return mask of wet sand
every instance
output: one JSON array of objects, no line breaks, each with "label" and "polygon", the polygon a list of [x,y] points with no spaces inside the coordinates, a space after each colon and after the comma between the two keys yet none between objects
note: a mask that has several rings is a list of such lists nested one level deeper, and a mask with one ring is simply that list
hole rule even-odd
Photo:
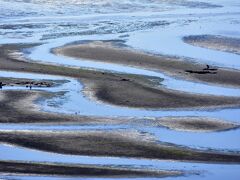
[{"label": "wet sand", "polygon": [[[0,69],[5,70],[32,72],[46,74],[50,74],[66,76],[77,78],[84,84],[84,90],[85,94],[90,94],[97,98],[97,99],[111,104],[123,106],[145,108],[152,108],[156,109],[160,108],[164,109],[179,108],[186,108],[227,107],[238,106],[240,103],[240,99],[238,98],[225,97],[191,94],[167,89],[162,86],[156,88],[156,83],[155,83],[144,76],[136,75],[105,73],[96,71],[50,65],[45,65],[31,62],[21,61],[9,56],[9,52],[19,51],[23,48],[32,47],[32,45],[4,45],[0,50]],[[235,79],[239,80],[235,73]],[[231,79],[231,75],[226,77]]]},{"label": "wet sand", "polygon": [[153,137],[134,131],[125,130],[103,131],[98,130],[98,131],[91,130],[85,131],[34,131],[26,130],[28,131],[20,130],[21,131],[2,130],[0,133],[0,142],[36,149],[46,151],[57,153],[76,155],[99,156],[122,157],[128,157],[141,158],[165,160],[176,160],[183,161],[227,163],[240,163],[240,155],[236,153],[200,150],[177,146],[172,144],[160,143],[155,142]]},{"label": "wet sand", "polygon": [[240,102],[238,98],[227,97],[221,96],[215,96],[194,94],[190,94],[178,91],[169,90],[163,87],[157,88],[148,87],[134,82],[129,83],[125,81],[94,81],[84,80],[82,81],[89,86],[84,89],[88,91],[84,93],[90,95],[93,99],[98,100],[115,105],[133,107],[137,107],[157,109],[173,109],[177,108],[182,109],[189,109],[187,108],[196,109],[203,109],[207,107],[210,109],[228,107],[238,106]]},{"label": "wet sand", "polygon": [[83,165],[60,164],[40,163],[29,162],[9,161],[0,161],[0,172],[10,174],[16,174],[39,175],[62,176],[67,176],[88,177],[92,177],[121,178],[126,177],[130,178],[145,177],[157,177],[178,176],[184,173],[177,171],[169,171],[145,169],[138,169],[118,167],[103,166]]},{"label": "wet sand", "polygon": [[183,38],[183,40],[184,42],[192,45],[201,47],[206,48],[222,51],[238,54],[240,54],[240,39],[238,38],[233,38],[221,36],[207,35],[196,35],[192,36],[187,36]]},{"label": "wet sand", "polygon": [[112,40],[114,41],[96,41],[84,42],[81,44],[68,45],[58,48],[54,49],[53,52],[58,55],[62,55],[77,58],[85,59],[95,61],[107,62],[126,65],[131,66],[148,69],[156,71],[160,71],[173,76],[196,81],[200,81],[215,84],[220,84],[240,87],[240,78],[239,80],[240,71],[215,67],[210,67],[210,69],[207,69],[206,64],[202,64],[194,63],[193,59],[189,59],[181,57],[168,56],[164,55],[155,55],[157,56],[136,51],[128,47],[125,47],[121,42]]},{"label": "wet sand", "polygon": [[51,113],[44,112],[40,111],[39,107],[35,105],[35,102],[40,99],[51,98],[55,96],[53,93],[49,93],[40,91],[12,91],[4,91],[0,92],[0,123],[23,123],[46,124],[60,124],[93,125],[112,125],[131,124],[137,126],[141,126],[158,127],[162,126],[179,131],[205,132],[224,131],[239,128],[239,124],[227,121],[220,120],[203,117],[178,117],[150,118],[114,117],[103,117],[76,115],[71,115]]}]

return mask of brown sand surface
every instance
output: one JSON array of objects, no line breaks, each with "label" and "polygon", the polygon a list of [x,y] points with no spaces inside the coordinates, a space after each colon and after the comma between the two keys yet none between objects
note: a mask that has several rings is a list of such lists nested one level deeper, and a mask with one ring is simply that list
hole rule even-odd
[{"label": "brown sand surface", "polygon": [[206,69],[206,64],[198,64],[193,62],[193,59],[189,59],[181,57],[168,56],[164,55],[157,55],[157,56],[136,51],[129,48],[120,48],[119,42],[111,41],[113,42],[105,41],[89,41],[91,42],[81,44],[73,45],[67,45],[63,47],[57,48],[52,51],[56,54],[89,60],[96,61],[107,62],[132,66],[163,72],[176,77],[179,78],[179,77],[196,81],[199,81],[216,84],[220,84],[234,86],[240,86],[240,78],[239,80],[240,71],[215,67],[210,67],[210,69]]}]

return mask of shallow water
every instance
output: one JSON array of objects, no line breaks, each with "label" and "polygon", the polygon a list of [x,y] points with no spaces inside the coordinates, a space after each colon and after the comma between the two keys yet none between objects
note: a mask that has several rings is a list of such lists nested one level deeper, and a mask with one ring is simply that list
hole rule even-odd
[{"label": "shallow water", "polygon": [[[160,72],[153,72],[148,70],[106,63],[83,61],[60,56],[56,56],[50,53],[51,48],[56,47],[79,40],[89,40],[120,39],[133,48],[156,54],[162,54],[182,56],[194,59],[198,62],[230,68],[240,69],[240,56],[234,54],[196,47],[183,43],[182,38],[189,35],[210,34],[240,38],[240,2],[236,0],[220,0],[216,1],[210,0],[193,1],[189,0],[163,1],[141,0],[126,0],[122,1],[112,0],[89,0],[79,1],[75,0],[65,1],[55,0],[51,1],[47,0],[0,0],[0,43],[31,43],[40,42],[44,44],[26,52],[25,56],[29,57],[33,61],[40,61],[46,63],[55,63],[63,65],[78,66],[86,68],[100,69],[104,71],[113,71],[123,73],[141,74],[163,78],[165,80],[160,83],[167,88],[186,92],[240,97],[240,90],[234,88],[194,82],[174,78]],[[0,71],[0,77],[9,77],[60,80],[68,80],[64,84],[50,88],[35,88],[35,90],[54,92],[65,92],[64,96],[42,101],[38,104],[42,110],[47,111],[62,113],[98,116],[118,116],[146,118],[151,117],[178,116],[197,116],[217,118],[229,121],[240,122],[240,108],[210,109],[151,110],[121,107],[93,101],[83,95],[82,91],[83,85],[78,81],[72,78],[25,73],[21,73]],[[50,153],[0,144],[0,160],[21,160],[36,161],[114,165],[127,165],[137,167],[148,167],[152,168],[194,171],[200,172],[200,175],[190,175],[181,177],[177,179],[204,179],[208,180],[229,179],[240,179],[239,165],[191,163],[168,161],[153,161],[141,159],[72,156]],[[210,148],[228,151],[229,150],[239,151],[240,147],[239,140],[239,129],[221,132],[207,133],[179,132],[160,127],[154,127],[129,124],[104,126],[98,125],[85,126],[75,125],[46,125],[14,124],[2,124],[0,130],[73,130],[80,131],[92,129],[96,130],[133,129],[152,134],[157,140],[190,147],[206,149]],[[82,179],[78,178],[48,177],[38,176],[0,175],[0,179]],[[4,90],[26,90],[26,87],[4,87]]]}]

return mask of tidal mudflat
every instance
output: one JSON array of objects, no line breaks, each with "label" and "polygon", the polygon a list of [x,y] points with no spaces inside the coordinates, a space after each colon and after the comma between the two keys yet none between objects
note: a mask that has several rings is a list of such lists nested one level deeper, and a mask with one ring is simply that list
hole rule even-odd
[{"label": "tidal mudflat", "polygon": [[153,1],[149,0],[125,1],[60,1],[42,1],[38,0],[24,1],[0,0],[0,171],[0,179],[37,179],[41,180],[48,179],[62,180],[87,178],[102,179],[192,179],[216,180],[221,179],[239,179],[240,157],[240,107],[240,58],[239,54],[240,40],[239,3],[235,0],[208,1],[204,0],[194,1],[181,0],[173,1]]}]

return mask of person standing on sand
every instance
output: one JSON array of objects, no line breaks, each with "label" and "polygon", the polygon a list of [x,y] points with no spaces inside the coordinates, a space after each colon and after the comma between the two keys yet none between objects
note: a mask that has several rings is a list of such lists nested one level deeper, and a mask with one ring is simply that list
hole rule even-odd
[{"label": "person standing on sand", "polygon": [[2,81],[1,83],[0,81],[0,89],[2,89],[3,85]]}]

